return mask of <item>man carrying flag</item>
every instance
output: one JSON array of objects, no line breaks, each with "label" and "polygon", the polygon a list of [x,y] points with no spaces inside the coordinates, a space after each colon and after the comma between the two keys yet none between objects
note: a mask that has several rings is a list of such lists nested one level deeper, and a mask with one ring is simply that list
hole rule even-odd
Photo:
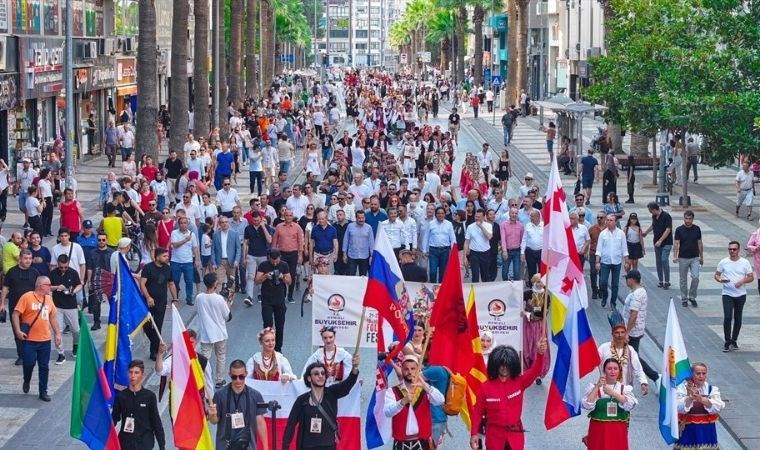
[{"label": "man carrying flag", "polygon": [[544,209],[544,240],[542,252],[541,271],[545,279],[548,292],[550,327],[553,342],[557,345],[556,360],[546,404],[544,422],[547,430],[555,427],[567,419],[580,414],[581,406],[581,378],[597,368],[599,364],[599,355],[588,322],[585,310],[588,303],[587,291],[568,213],[565,195],[558,170],[556,158],[552,158],[552,163],[547,190],[547,196]]}]

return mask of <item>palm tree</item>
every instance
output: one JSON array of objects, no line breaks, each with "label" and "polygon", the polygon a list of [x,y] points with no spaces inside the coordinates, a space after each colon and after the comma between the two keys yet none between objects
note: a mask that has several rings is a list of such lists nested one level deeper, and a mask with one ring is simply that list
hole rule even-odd
[{"label": "palm tree", "polygon": [[246,39],[245,58],[245,67],[246,73],[245,94],[258,97],[258,85],[256,75],[258,71],[256,59],[256,32],[258,24],[258,13],[256,0],[246,0],[246,16],[247,20],[245,30]]},{"label": "palm tree", "polygon": [[440,68],[441,72],[445,71],[451,58],[452,47],[451,36],[455,26],[451,16],[450,11],[443,9],[437,9],[429,21],[427,30],[426,39],[428,43],[440,43]]},{"label": "palm tree", "polygon": [[242,71],[243,57],[242,52],[243,30],[244,4],[243,0],[230,0],[230,47],[229,70],[228,85],[229,83],[228,101],[233,102],[235,105],[242,100]]},{"label": "palm tree", "polygon": [[519,99],[521,91],[525,90],[527,86],[526,69],[526,50],[525,45],[527,38],[527,17],[529,0],[513,0],[509,2],[508,23],[508,67],[506,85],[507,104],[514,103]]},{"label": "palm tree", "polygon": [[485,9],[483,3],[486,0],[475,0],[473,3],[473,19],[472,17],[474,32],[473,64],[474,80],[475,85],[483,86],[483,23],[485,16]]},{"label": "palm tree", "polygon": [[261,44],[262,44],[260,53],[262,60],[262,82],[264,89],[268,89],[274,77],[275,31],[274,27],[275,23],[274,12],[274,0],[260,0],[262,19],[263,36]]},{"label": "palm tree", "polygon": [[194,66],[193,70],[194,112],[194,127],[193,131],[196,135],[207,136],[210,130],[209,89],[208,44],[209,20],[209,0],[194,0],[194,13],[195,19],[194,42]]},{"label": "palm tree", "polygon": [[189,122],[188,112],[189,106],[189,89],[187,77],[188,42],[188,27],[189,5],[188,0],[181,0],[174,3],[172,22],[172,38],[171,69],[172,77],[170,85],[170,111],[172,119],[172,124],[170,128],[169,145],[171,149],[177,149],[180,157],[183,157],[182,151],[187,134]]},{"label": "palm tree", "polygon": [[158,112],[157,75],[156,13],[154,0],[139,0],[138,17],[139,24],[137,66],[137,84],[141,99],[138,103],[136,136],[137,150],[138,157],[146,153],[158,161],[158,138],[155,130]]}]

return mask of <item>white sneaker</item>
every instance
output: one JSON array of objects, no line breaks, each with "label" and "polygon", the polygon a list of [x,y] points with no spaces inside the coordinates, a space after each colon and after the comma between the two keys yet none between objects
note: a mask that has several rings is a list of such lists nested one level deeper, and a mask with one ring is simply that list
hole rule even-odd
[{"label": "white sneaker", "polygon": [[251,298],[250,297],[246,297],[244,300],[244,304],[249,307],[253,306],[253,303]]}]

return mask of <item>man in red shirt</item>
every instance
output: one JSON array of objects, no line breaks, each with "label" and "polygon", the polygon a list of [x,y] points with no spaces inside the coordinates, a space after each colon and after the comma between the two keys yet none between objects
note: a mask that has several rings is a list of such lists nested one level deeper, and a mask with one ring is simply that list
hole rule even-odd
[{"label": "man in red shirt", "polygon": [[64,201],[60,203],[59,207],[60,213],[60,227],[69,229],[71,241],[76,242],[81,230],[81,225],[84,218],[84,211],[79,201],[74,198],[74,193],[72,189],[66,188],[64,191]]},{"label": "man in red shirt", "polygon": [[152,157],[148,156],[146,159],[146,164],[140,171],[141,175],[146,178],[149,183],[156,179],[156,175],[159,170],[154,164]]}]

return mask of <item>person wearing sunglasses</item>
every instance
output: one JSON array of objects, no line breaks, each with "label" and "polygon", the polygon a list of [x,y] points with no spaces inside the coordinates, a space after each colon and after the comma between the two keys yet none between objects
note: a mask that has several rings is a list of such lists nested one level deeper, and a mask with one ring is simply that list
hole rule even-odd
[{"label": "person wearing sunglasses", "polygon": [[255,389],[246,385],[245,380],[248,375],[246,365],[241,359],[236,359],[229,366],[230,383],[215,392],[213,399],[208,405],[208,417],[211,424],[217,425],[215,441],[218,449],[232,448],[249,449],[248,443],[255,442],[256,437],[267,447],[269,442],[267,428],[263,416],[267,410],[258,406],[264,402],[261,393]]},{"label": "person wearing sunglasses", "polygon": [[[85,281],[89,289],[87,306],[89,311],[93,317],[93,324],[90,330],[95,331],[101,329],[101,303],[104,297],[104,292],[101,285],[103,278],[108,278],[112,277],[110,270],[110,260],[114,250],[107,246],[107,237],[105,233],[98,233],[97,238],[97,247],[93,249],[89,255],[86,273]],[[105,295],[110,295],[110,290]]]},{"label": "person wearing sunglasses", "polygon": [[[346,379],[336,384],[328,385],[329,373],[329,368],[324,362],[314,362],[307,365],[304,374],[304,383],[310,390],[297,397],[291,409],[283,437],[283,448],[290,448],[290,444],[294,437],[297,441],[296,447],[300,449],[336,449],[340,436],[337,423],[338,400],[348,395],[358,380],[359,354],[355,353],[352,357],[350,373]],[[294,436],[298,424],[298,435]]]},{"label": "person wearing sunglasses", "polygon": [[735,351],[739,349],[737,342],[742,323],[743,310],[747,294],[746,285],[754,281],[754,275],[751,265],[748,260],[740,256],[741,247],[738,241],[731,241],[728,245],[729,256],[720,261],[714,275],[714,280],[722,284],[722,301],[724,316],[723,324],[724,334],[724,341],[723,352]]}]

